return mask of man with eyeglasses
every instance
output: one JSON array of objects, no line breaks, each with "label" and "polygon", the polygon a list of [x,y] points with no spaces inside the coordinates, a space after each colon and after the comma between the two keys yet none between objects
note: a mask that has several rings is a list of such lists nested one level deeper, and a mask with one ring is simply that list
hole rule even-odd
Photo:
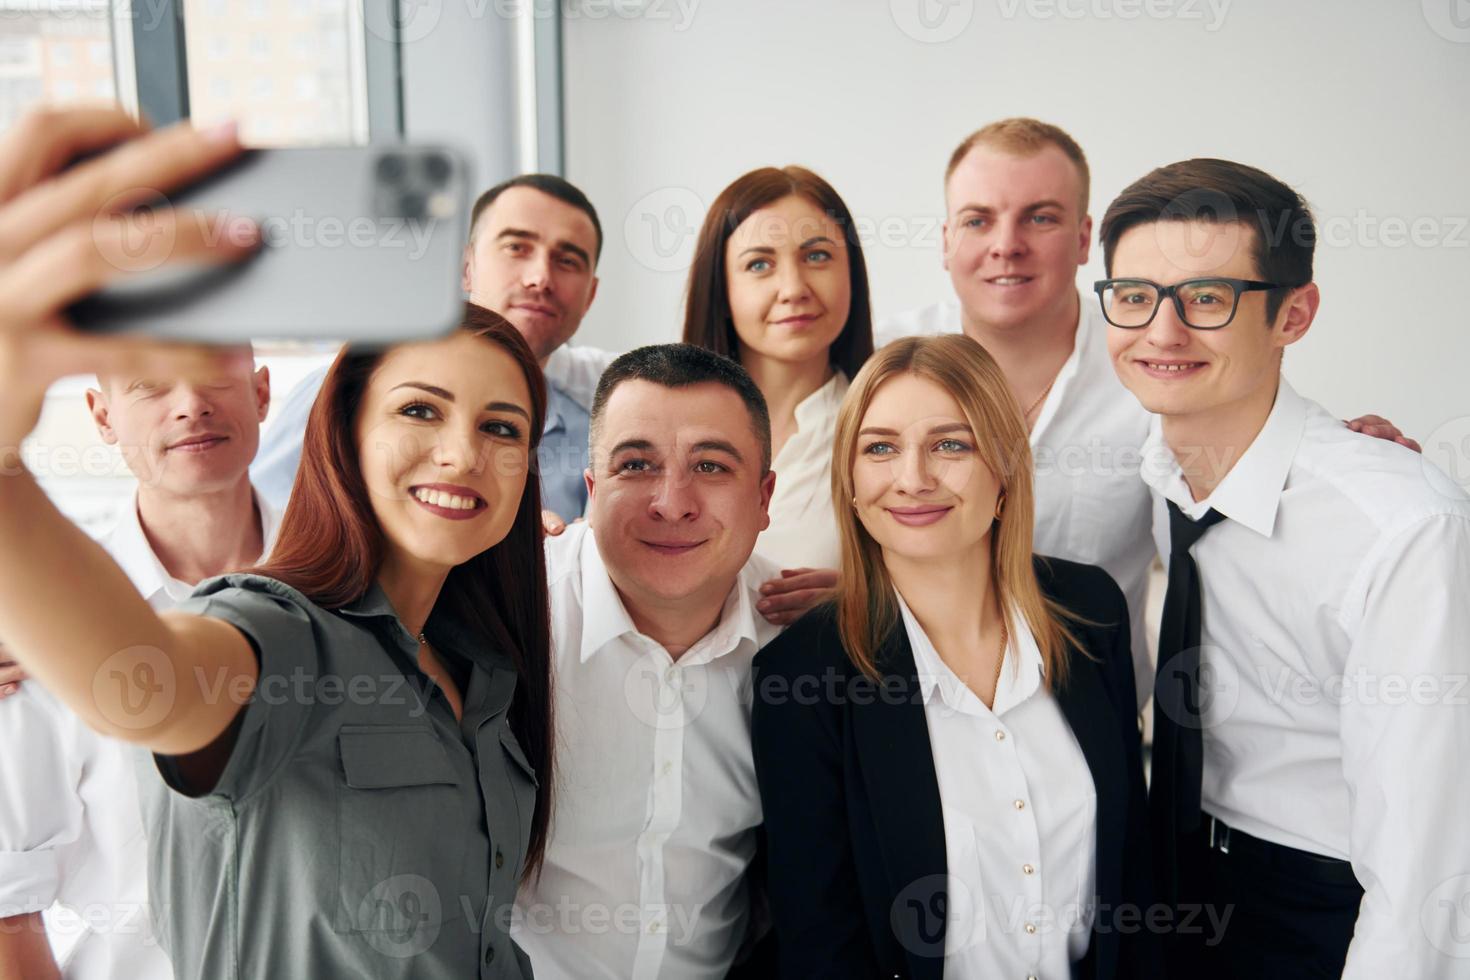
[{"label": "man with eyeglasses", "polygon": [[[1123,191],[1101,220],[1107,278],[1095,286],[1116,375],[1156,419],[1144,451],[1143,477],[1152,492],[1154,536],[1171,567],[1160,640],[1150,807],[1160,896],[1174,907],[1169,976],[1266,980],[1464,976],[1465,941],[1458,918],[1470,895],[1470,839],[1462,824],[1470,806],[1470,784],[1456,775],[1470,736],[1462,683],[1470,663],[1470,498],[1432,464],[1392,442],[1364,438],[1295,391],[1282,375],[1283,350],[1307,334],[1320,304],[1312,270],[1315,229],[1308,207],[1295,191],[1259,169],[1202,158],[1158,168]],[[1220,939],[1181,927],[1203,906],[1231,913]]]},{"label": "man with eyeglasses", "polygon": [[[1142,708],[1152,692],[1153,675],[1144,622],[1149,570],[1154,557],[1148,492],[1138,479],[1139,448],[1148,434],[1149,418],[1110,370],[1106,352],[1106,327],[1093,296],[1077,288],[1078,268],[1088,262],[1093,224],[1089,211],[1089,166],[1082,148],[1060,127],[1034,119],[1012,118],[990,123],[963,140],[951,155],[945,174],[944,264],[955,295],[930,306],[881,321],[876,329],[876,347],[907,335],[963,332],[985,347],[1003,371],[1027,422],[1035,468],[1035,551],[1104,567],[1122,588],[1130,608],[1138,703]],[[1401,433],[1381,418],[1367,415],[1352,425],[1391,440]]]}]

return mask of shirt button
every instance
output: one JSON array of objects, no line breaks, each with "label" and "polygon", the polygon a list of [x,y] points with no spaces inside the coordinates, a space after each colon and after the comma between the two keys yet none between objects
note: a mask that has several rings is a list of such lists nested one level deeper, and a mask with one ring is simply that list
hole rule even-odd
[{"label": "shirt button", "polygon": [[504,863],[504,859],[502,851],[497,848],[495,856],[495,865],[497,869],[502,868]]},{"label": "shirt button", "polygon": [[484,962],[488,965],[493,961],[495,954],[495,950],[493,946],[487,946],[484,956]]},{"label": "shirt button", "polygon": [[1033,865],[1027,863],[1022,866],[1023,874],[1029,876],[1033,874],[1035,870]]},{"label": "shirt button", "polygon": [[1017,799],[1012,802],[1014,807],[1017,811],[1023,810],[1025,808],[1025,804],[1024,800],[1020,799]]},{"label": "shirt button", "polygon": [[1006,739],[1006,735],[1004,731],[997,730],[994,734],[994,737],[997,742],[1002,742]]},{"label": "shirt button", "polygon": [[1027,923],[1025,926],[1025,930],[1028,934],[1033,935],[1037,932],[1037,927],[1032,923]]}]

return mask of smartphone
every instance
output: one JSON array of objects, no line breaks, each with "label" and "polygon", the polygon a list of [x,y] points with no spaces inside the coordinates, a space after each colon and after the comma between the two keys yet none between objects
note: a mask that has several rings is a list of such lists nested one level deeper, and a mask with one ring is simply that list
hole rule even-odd
[{"label": "smartphone", "polygon": [[254,255],[235,265],[138,268],[166,253],[166,249],[139,247],[139,261],[129,275],[70,307],[69,317],[81,331],[140,332],[163,339],[215,343],[240,343],[255,340],[320,340],[383,344],[442,335],[454,327],[462,316],[461,267],[468,218],[470,178],[463,156],[445,146],[382,145],[248,150],[236,162],[183,191],[143,204],[131,220],[140,233],[128,242],[147,243],[148,211],[171,207],[212,234],[228,233],[222,218],[245,215],[259,223],[262,245]]}]

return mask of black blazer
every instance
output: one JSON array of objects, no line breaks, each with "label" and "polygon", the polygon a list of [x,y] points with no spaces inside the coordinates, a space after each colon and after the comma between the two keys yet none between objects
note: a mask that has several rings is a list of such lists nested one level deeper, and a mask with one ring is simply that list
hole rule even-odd
[{"label": "black blazer", "polygon": [[[901,622],[890,634],[877,656],[884,680],[875,684],[852,665],[840,641],[832,606],[815,609],[765,648],[755,659],[753,734],[755,765],[764,810],[770,899],[782,976],[796,978],[906,977],[937,980],[943,973],[946,848],[939,793],[913,654]],[[1096,923],[1078,976],[1099,980],[1162,977],[1157,938],[1141,928],[1152,897],[1144,781],[1127,608],[1119,588],[1105,572],[1092,566],[1038,557],[1034,563],[1044,593],[1090,623],[1070,625],[1093,660],[1072,650],[1068,683],[1055,694],[1087,760],[1097,796]]]}]

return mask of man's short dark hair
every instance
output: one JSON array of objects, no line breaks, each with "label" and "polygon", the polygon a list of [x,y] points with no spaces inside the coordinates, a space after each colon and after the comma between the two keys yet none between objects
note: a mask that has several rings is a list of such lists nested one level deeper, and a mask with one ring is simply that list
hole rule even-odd
[{"label": "man's short dark hair", "polygon": [[536,190],[559,200],[585,213],[593,225],[596,236],[596,245],[593,265],[599,259],[603,240],[602,228],[595,207],[581,190],[563,178],[551,174],[534,173],[520,175],[498,184],[481,194],[473,206],[471,213],[470,236],[473,241],[479,219],[501,194],[513,188],[524,187]]},{"label": "man's short dark hair", "polygon": [[769,472],[771,461],[771,430],[768,410],[764,397],[748,373],[734,360],[693,345],[682,343],[669,343],[641,347],[624,354],[612,362],[602,375],[596,389],[590,414],[589,429],[590,444],[596,445],[606,404],[614,390],[625,381],[646,381],[672,390],[707,382],[722,385],[737,393],[746,407],[751,427],[761,447],[762,473]]},{"label": "man's short dark hair", "polygon": [[1266,318],[1273,322],[1289,289],[1312,282],[1316,229],[1309,206],[1295,190],[1271,175],[1247,165],[1219,159],[1197,158],[1159,167],[1123,190],[1109,206],[1102,220],[1099,235],[1108,276],[1112,276],[1114,251],[1120,238],[1134,226],[1165,221],[1202,221],[1219,224],[1237,223],[1255,230],[1252,257],[1260,278],[1287,287],[1267,292]]}]

